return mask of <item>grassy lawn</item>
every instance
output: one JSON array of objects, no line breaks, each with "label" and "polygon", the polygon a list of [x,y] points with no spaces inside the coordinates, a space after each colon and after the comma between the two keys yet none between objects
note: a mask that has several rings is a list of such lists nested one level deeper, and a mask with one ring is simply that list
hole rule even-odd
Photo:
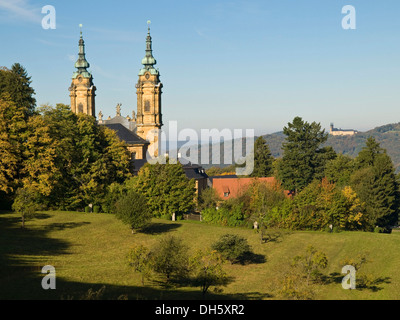
[{"label": "grassy lawn", "polygon": [[[132,235],[129,229],[111,215],[103,214],[90,214],[71,212],[44,212],[32,220],[27,222],[27,230],[20,230],[20,218],[16,214],[6,213],[0,214],[0,299],[78,299],[90,289],[99,290],[104,284],[106,288],[104,298],[115,299],[122,295],[126,295],[128,299],[201,299],[200,289],[191,287],[182,287],[168,290],[156,285],[142,286],[140,276],[134,273],[126,266],[125,257],[131,247],[136,244],[143,244],[150,247],[160,238],[168,234],[182,238],[190,247],[193,252],[197,249],[208,247],[224,233],[234,233],[246,237],[255,254],[265,257],[265,261],[259,261],[245,265],[225,265],[225,270],[234,280],[219,293],[211,293],[207,298],[228,299],[279,299],[278,292],[281,286],[281,280],[293,257],[304,252],[309,244],[326,253],[329,263],[326,274],[336,274],[336,280],[317,288],[317,299],[398,299],[400,295],[400,273],[398,269],[400,262],[400,234],[396,232],[390,235],[358,232],[346,232],[331,234],[319,232],[296,232],[286,233],[274,241],[261,244],[258,235],[248,229],[222,227],[189,221],[173,222],[155,219],[146,232]],[[372,262],[365,265],[365,271],[381,279],[374,289],[343,290],[340,282],[342,277],[339,261],[347,257],[353,257],[361,252],[368,252]],[[56,268],[57,290],[43,290],[41,286],[41,268],[46,265],[52,265]]]}]

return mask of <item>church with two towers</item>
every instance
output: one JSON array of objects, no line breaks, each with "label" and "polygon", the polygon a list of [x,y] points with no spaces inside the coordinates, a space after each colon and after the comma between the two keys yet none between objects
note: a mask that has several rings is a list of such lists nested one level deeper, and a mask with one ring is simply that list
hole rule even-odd
[{"label": "church with two towers", "polygon": [[[126,142],[129,150],[131,154],[132,160],[139,160],[146,159],[146,152],[152,157],[158,157],[160,131],[163,125],[162,120],[161,104],[162,86],[159,70],[155,68],[156,62],[155,58],[153,57],[152,40],[150,33],[150,22],[148,22],[148,31],[146,41],[146,45],[145,56],[142,61],[142,67],[139,72],[136,86],[137,102],[137,112],[132,111],[132,116],[123,117],[121,114],[121,105],[117,104],[115,117],[104,119],[101,110],[98,115],[98,121],[99,125],[104,125],[115,131],[120,139]],[[95,101],[96,91],[92,75],[87,69],[91,66],[86,59],[85,52],[85,44],[81,30],[80,34],[78,59],[75,64],[76,71],[72,75],[72,83],[69,89],[70,95],[70,107],[72,111],[77,114],[82,113],[96,117]]]}]

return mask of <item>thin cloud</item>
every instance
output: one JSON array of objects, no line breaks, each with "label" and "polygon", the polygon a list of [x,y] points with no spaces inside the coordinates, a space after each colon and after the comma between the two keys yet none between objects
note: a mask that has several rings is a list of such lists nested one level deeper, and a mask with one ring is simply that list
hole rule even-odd
[{"label": "thin cloud", "polygon": [[41,8],[33,7],[35,6],[30,5],[28,0],[0,0],[0,13],[4,13],[9,20],[16,21],[22,21],[26,22],[40,23],[42,19],[41,12]]},{"label": "thin cloud", "polygon": [[75,54],[68,54],[67,56],[68,60],[72,62],[76,62],[77,59]]},{"label": "thin cloud", "polygon": [[205,33],[204,31],[199,29],[195,28],[195,33],[196,31],[197,35],[203,38],[207,39],[209,38]]}]

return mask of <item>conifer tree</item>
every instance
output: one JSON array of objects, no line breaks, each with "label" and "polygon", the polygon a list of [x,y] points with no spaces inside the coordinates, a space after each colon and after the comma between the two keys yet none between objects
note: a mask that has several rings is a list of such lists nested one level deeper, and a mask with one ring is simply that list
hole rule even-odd
[{"label": "conifer tree", "polygon": [[3,67],[0,71],[0,95],[3,93],[8,93],[12,101],[16,103],[17,107],[23,110],[24,114],[26,118],[34,114],[36,103],[36,99],[34,98],[35,92],[31,85],[31,78],[24,67],[18,63],[12,64],[11,70]]},{"label": "conifer tree", "polygon": [[334,158],[335,154],[332,148],[321,148],[321,145],[326,142],[328,135],[322,130],[320,125],[314,122],[310,124],[304,121],[299,117],[297,117],[283,129],[286,139],[283,145],[283,158],[279,163],[278,174],[284,185],[288,189],[298,192],[308,185],[314,178],[322,178],[325,165],[328,160]]},{"label": "conifer tree", "polygon": [[268,177],[272,175],[273,171],[272,164],[274,160],[272,156],[268,145],[265,139],[261,136],[256,139],[254,146],[254,170],[250,177]]},{"label": "conifer tree", "polygon": [[396,224],[398,219],[399,203],[400,198],[398,189],[398,185],[393,164],[389,156],[387,155],[385,150],[381,148],[374,138],[371,137],[367,139],[366,145],[356,158],[356,163],[359,169],[351,176],[351,184],[361,199],[365,204],[366,210],[366,216],[371,230],[377,226],[384,228],[388,231],[389,226]]}]

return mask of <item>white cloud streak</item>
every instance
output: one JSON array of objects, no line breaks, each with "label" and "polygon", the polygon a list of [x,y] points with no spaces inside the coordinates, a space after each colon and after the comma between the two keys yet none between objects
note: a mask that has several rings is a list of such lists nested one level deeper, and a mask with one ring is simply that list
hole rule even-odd
[{"label": "white cloud streak", "polygon": [[0,13],[1,13],[11,20],[15,22],[21,21],[28,22],[37,23],[41,23],[42,17],[41,12],[41,8],[35,7],[30,4],[28,0],[0,0]]}]

